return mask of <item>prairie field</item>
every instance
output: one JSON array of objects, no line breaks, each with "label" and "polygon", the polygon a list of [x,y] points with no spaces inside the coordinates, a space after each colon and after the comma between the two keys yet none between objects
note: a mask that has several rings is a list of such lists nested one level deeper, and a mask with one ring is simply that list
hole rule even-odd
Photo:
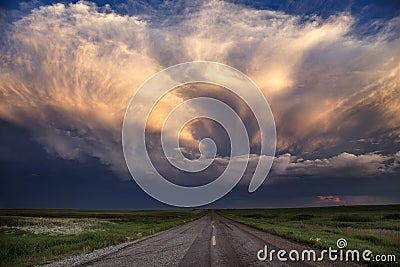
[{"label": "prairie field", "polygon": [[[137,239],[196,219],[206,214],[206,210],[156,211],[93,211],[71,210],[0,210],[0,266],[28,266],[47,263],[81,253],[85,253],[101,248]],[[336,241],[340,238],[345,238],[348,244],[347,249],[371,250],[375,254],[385,255],[392,254],[396,255],[397,262],[400,257],[400,205],[387,205],[385,206],[349,206],[306,208],[272,209],[220,210],[216,212],[226,217],[262,230],[317,248],[336,248]],[[385,265],[392,266],[392,262]]]},{"label": "prairie field", "polygon": [[90,252],[96,249],[134,240],[193,220],[204,215],[206,211],[94,211],[72,210],[0,210],[0,266],[29,266],[47,263],[77,254]]},{"label": "prairie field", "polygon": [[[381,206],[348,206],[301,208],[269,209],[225,210],[219,210],[218,213],[226,217],[236,221],[310,246],[325,249],[331,247],[336,248],[336,241],[340,238],[346,239],[348,244],[347,249],[370,250],[376,255],[384,255],[395,254],[398,263],[400,256],[400,205],[383,205]],[[368,265],[376,265],[379,263],[375,262]],[[389,266],[394,263],[386,263]],[[380,262],[379,265],[385,265]]]}]

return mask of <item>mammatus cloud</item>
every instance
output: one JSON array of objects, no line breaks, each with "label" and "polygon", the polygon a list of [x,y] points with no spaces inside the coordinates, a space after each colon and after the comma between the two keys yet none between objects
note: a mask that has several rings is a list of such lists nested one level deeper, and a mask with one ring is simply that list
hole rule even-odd
[{"label": "mammatus cloud", "polygon": [[[34,138],[50,153],[66,159],[79,159],[87,155],[95,157],[116,172],[123,174],[126,169],[121,150],[121,125],[128,101],[140,84],[156,72],[174,64],[195,60],[217,61],[237,68],[250,76],[263,91],[271,106],[276,120],[278,135],[278,155],[274,168],[277,174],[297,175],[301,173],[308,175],[324,174],[337,168],[358,167],[348,175],[379,173],[394,170],[400,142],[400,40],[395,30],[400,24],[399,18],[392,19],[379,34],[361,39],[352,34],[355,18],[346,13],[336,15],[324,20],[316,16],[305,19],[280,12],[253,9],[221,1],[198,2],[195,11],[177,14],[156,20],[145,14],[130,16],[119,15],[108,9],[100,9],[90,2],[41,6],[7,27],[3,37],[0,58],[0,118],[20,125],[31,131]],[[358,143],[348,151],[349,143],[360,139],[372,141]],[[187,99],[185,95],[169,96],[177,102]],[[388,153],[372,153],[375,149],[393,149]],[[196,139],[192,131],[187,131],[186,140]]]}]

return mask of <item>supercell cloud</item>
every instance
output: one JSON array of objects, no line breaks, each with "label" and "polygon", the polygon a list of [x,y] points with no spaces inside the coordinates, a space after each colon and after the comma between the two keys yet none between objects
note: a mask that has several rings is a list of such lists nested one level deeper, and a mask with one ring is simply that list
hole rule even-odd
[{"label": "supercell cloud", "polygon": [[[69,160],[80,160],[85,157],[94,157],[123,179],[129,179],[121,149],[121,130],[124,113],[130,98],[141,84],[153,74],[171,65],[194,60],[216,61],[230,65],[245,73],[259,86],[272,108],[277,128],[277,152],[271,175],[272,182],[286,177],[323,176],[373,177],[399,174],[400,160],[400,17],[391,18],[384,22],[371,20],[364,23],[363,27],[380,26],[373,33],[360,35],[359,19],[349,12],[339,12],[323,18],[317,15],[304,16],[269,10],[259,10],[239,4],[210,0],[191,3],[177,2],[181,9],[159,10],[140,8],[127,14],[120,14],[110,6],[97,7],[94,3],[85,1],[72,4],[43,5],[17,15],[9,11],[2,11],[1,27],[0,80],[0,118],[28,130],[32,136],[50,155]],[[206,123],[195,125],[185,133],[184,141],[188,143],[198,140],[201,131],[214,131]],[[170,96],[170,103],[178,103],[195,93],[188,91]],[[320,202],[336,202],[336,196],[321,197]],[[215,129],[216,140],[220,133]]]}]

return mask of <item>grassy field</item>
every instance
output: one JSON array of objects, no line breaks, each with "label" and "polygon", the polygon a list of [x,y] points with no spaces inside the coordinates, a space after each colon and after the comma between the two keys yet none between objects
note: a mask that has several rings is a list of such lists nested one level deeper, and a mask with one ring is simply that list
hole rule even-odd
[{"label": "grassy field", "polygon": [[46,263],[72,255],[89,252],[96,249],[138,239],[144,236],[176,226],[203,216],[206,211],[90,211],[68,210],[0,210],[0,266],[30,266],[36,264]]},{"label": "grassy field", "polygon": [[395,254],[398,262],[400,258],[400,205],[388,205],[386,206],[351,206],[311,208],[275,209],[229,210],[221,210],[217,212],[226,217],[234,220],[277,235],[308,245],[320,248],[336,247],[336,241],[340,238],[346,238],[348,245],[347,249],[371,250],[375,255],[380,254]]}]

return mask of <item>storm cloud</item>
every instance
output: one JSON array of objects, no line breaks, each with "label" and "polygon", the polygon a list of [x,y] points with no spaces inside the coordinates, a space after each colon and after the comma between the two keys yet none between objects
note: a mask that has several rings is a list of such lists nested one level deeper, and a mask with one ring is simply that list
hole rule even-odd
[{"label": "storm cloud", "polygon": [[[288,14],[279,11],[261,10],[222,1],[199,1],[180,12],[169,11],[168,16],[157,16],[153,13],[138,12],[130,15],[117,14],[110,6],[98,7],[92,2],[78,2],[74,4],[42,5],[10,23],[3,19],[2,42],[0,61],[0,118],[28,129],[32,135],[51,155],[70,160],[79,160],[86,156],[94,157],[124,179],[128,177],[121,149],[121,127],[126,107],[135,90],[154,73],[174,64],[196,60],[216,61],[235,67],[249,76],[260,88],[271,105],[277,128],[277,154],[272,171],[272,175],[292,177],[329,175],[333,174],[365,177],[399,172],[400,129],[400,60],[399,17],[392,18],[373,35],[357,36],[356,18],[348,13],[337,13],[326,18]],[[203,122],[187,131],[186,142],[199,141],[202,129],[206,129]],[[173,104],[196,94],[189,91],[170,96]]]}]

